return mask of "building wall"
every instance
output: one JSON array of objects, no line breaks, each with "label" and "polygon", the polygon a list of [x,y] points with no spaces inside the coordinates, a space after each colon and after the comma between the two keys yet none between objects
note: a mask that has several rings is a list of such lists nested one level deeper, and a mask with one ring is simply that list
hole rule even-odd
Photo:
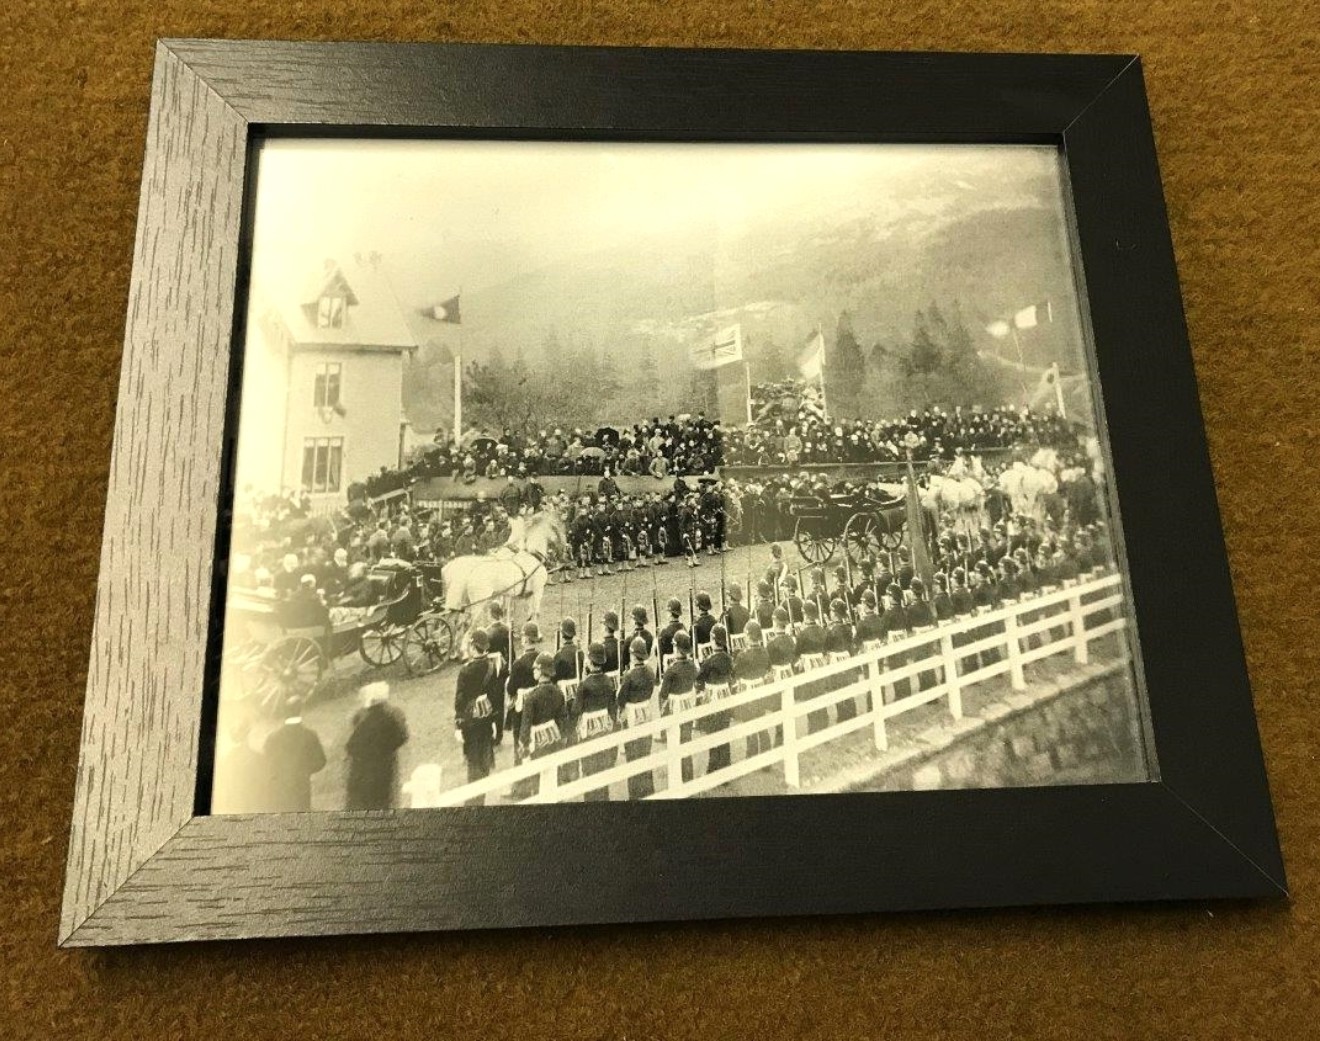
[{"label": "building wall", "polygon": [[[293,354],[290,366],[286,444],[284,450],[285,485],[296,488],[302,487],[303,454],[306,438],[343,438],[343,462],[339,491],[313,495],[314,502],[345,502],[348,484],[378,471],[382,466],[395,467],[399,462],[399,444],[402,409],[402,356],[397,351],[379,351],[303,348]],[[314,404],[315,380],[319,367],[327,362],[341,365],[340,399],[343,412],[327,412],[325,416]]]},{"label": "building wall", "polygon": [[250,319],[245,342],[242,378],[242,395],[238,419],[236,487],[240,495],[247,486],[259,494],[272,494],[287,486],[283,464],[284,414],[287,385],[285,334],[281,325],[276,321]]}]

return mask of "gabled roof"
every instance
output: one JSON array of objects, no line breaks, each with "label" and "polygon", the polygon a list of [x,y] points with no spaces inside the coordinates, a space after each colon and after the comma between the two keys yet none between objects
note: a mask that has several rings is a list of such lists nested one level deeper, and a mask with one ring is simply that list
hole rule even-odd
[{"label": "gabled roof", "polygon": [[[323,270],[300,288],[264,286],[261,295],[270,301],[287,327],[293,348],[305,345],[414,350],[419,342],[406,322],[394,293],[379,266],[362,257],[346,265],[328,260]],[[347,303],[343,324],[338,327],[318,327],[317,322],[318,301],[327,294],[343,295]]]}]

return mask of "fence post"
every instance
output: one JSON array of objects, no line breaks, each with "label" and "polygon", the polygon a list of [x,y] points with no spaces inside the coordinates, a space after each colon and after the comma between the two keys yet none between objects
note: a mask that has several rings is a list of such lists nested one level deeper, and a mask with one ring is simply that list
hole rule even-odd
[{"label": "fence post", "polygon": [[1079,664],[1087,664],[1089,660],[1089,647],[1086,634],[1085,616],[1082,611],[1081,592],[1075,592],[1070,599],[1070,606],[1071,624],[1073,633],[1075,662]]},{"label": "fence post", "polygon": [[[538,797],[544,799],[548,793],[554,793],[559,788],[558,777],[558,767],[551,767],[540,772],[539,776]],[[552,798],[544,801],[558,801]]]},{"label": "fence post", "polygon": [[1017,624],[1016,605],[1010,605],[1010,611],[1005,617],[1004,624],[1010,668],[1010,675],[1011,685],[1014,690],[1024,690],[1026,685],[1021,655],[1020,642],[1017,635]]},{"label": "fence post", "polygon": [[875,654],[866,664],[866,670],[872,708],[873,736],[875,748],[880,751],[888,751],[888,741],[884,713],[885,703],[882,695],[883,691],[879,683],[879,655]]},{"label": "fence post", "polygon": [[941,635],[940,644],[949,709],[954,720],[962,719],[964,714],[961,693],[961,685],[958,670],[958,660],[954,653],[952,635],[946,632]]},{"label": "fence post", "polygon": [[684,784],[681,772],[681,764],[683,758],[681,744],[681,725],[672,722],[665,730],[667,755],[666,760],[666,787],[668,791],[672,792],[680,788]]},{"label": "fence post", "polygon": [[788,682],[781,693],[780,715],[783,722],[783,763],[785,783],[791,788],[800,788],[799,759],[797,749],[798,742],[796,720],[792,713],[794,706],[794,683]]}]

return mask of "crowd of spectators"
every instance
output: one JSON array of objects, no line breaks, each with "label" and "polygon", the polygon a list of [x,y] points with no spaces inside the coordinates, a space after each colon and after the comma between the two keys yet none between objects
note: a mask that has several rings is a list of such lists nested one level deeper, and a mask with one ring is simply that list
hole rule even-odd
[{"label": "crowd of spectators", "polygon": [[459,443],[443,438],[418,450],[401,470],[385,469],[349,487],[349,499],[374,498],[404,489],[424,478],[451,477],[472,485],[479,478],[521,480],[550,475],[606,476],[649,476],[659,480],[710,474],[722,467],[793,467],[817,464],[903,461],[909,449],[917,461],[950,461],[958,452],[1000,449],[1022,444],[1044,444],[1066,451],[1078,449],[1085,429],[1054,414],[1015,408],[931,408],[892,419],[828,418],[819,386],[793,379],[754,386],[751,399],[753,422],[741,427],[728,427],[700,412],[659,417],[628,426],[585,429],[550,427],[528,437],[506,430],[494,435],[469,434]]}]

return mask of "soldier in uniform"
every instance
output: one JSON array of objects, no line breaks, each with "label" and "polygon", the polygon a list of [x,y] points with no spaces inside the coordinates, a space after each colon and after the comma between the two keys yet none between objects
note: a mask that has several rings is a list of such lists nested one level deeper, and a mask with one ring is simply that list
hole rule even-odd
[{"label": "soldier in uniform", "polygon": [[[731,689],[734,670],[733,660],[728,651],[728,634],[724,626],[714,623],[713,618],[708,637],[713,649],[702,662],[697,675],[696,683],[698,691],[706,697],[719,699],[726,696]],[[729,766],[731,762],[731,751],[728,743],[711,748],[707,762],[707,773]],[[731,714],[727,709],[707,716],[702,722],[702,729],[708,733],[715,733],[729,726]],[[703,613],[703,617],[710,617],[708,613]]]},{"label": "soldier in uniform", "polygon": [[685,629],[682,619],[682,603],[676,598],[670,598],[666,605],[666,611],[669,616],[669,620],[664,629],[659,632],[659,652],[662,658],[675,654],[674,639],[675,635]]},{"label": "soldier in uniform", "polygon": [[[623,675],[618,692],[619,718],[626,727],[637,727],[651,720],[651,700],[655,685],[654,675],[646,663],[650,653],[647,642],[636,636],[629,645],[631,666]],[[648,771],[628,778],[629,799],[642,799],[654,793],[654,781],[652,772]],[[651,755],[652,737],[646,736],[626,743],[624,749],[626,761],[632,762]]]},{"label": "soldier in uniform", "polygon": [[[767,651],[762,645],[762,629],[755,620],[748,620],[745,624],[746,648],[734,658],[734,675],[743,689],[761,685],[765,682],[770,672],[770,663]],[[769,751],[775,745],[774,734],[768,729],[749,735],[746,744],[746,756],[750,757]],[[753,702],[735,709],[735,715],[739,723],[753,720],[773,710],[768,700],[761,702]]]},{"label": "soldier in uniform", "polygon": [[[717,623],[712,613],[712,600],[710,594],[704,591],[698,591],[695,597],[695,606],[698,613],[696,618],[692,622],[692,632],[695,645],[699,650],[703,645],[712,644],[711,633]],[[726,651],[727,649],[727,630],[726,632]]]},{"label": "soldier in uniform", "polygon": [[757,601],[755,605],[755,617],[762,630],[769,630],[773,625],[773,617],[776,606],[771,585],[767,580],[761,580],[757,586]]},{"label": "soldier in uniform", "polygon": [[[519,737],[524,757],[533,759],[545,757],[559,750],[564,744],[563,732],[567,724],[565,699],[559,687],[554,681],[555,663],[552,655],[541,653],[535,660],[535,672],[538,683],[525,695]],[[535,795],[539,792],[540,777],[530,778],[530,794]]]},{"label": "soldier in uniform", "polygon": [[803,606],[804,602],[798,594],[798,586],[796,578],[790,575],[784,578],[783,583],[784,596],[782,602],[789,612],[790,625],[801,625],[804,619]]},{"label": "soldier in uniform", "polygon": [[[536,686],[535,662],[540,653],[541,634],[538,624],[529,620],[522,628],[522,640],[523,652],[510,666],[505,695],[506,712],[504,729],[513,735],[514,763],[518,766],[522,761],[522,747],[519,740],[525,692]],[[524,797],[531,792],[528,782],[516,782],[514,795]]]},{"label": "soldier in uniform", "polygon": [[[578,690],[578,699],[581,713],[578,724],[578,738],[584,742],[611,732],[616,724],[618,711],[615,679],[608,668],[607,644],[593,643],[587,650],[587,672]],[[582,773],[587,776],[610,769],[617,763],[618,748],[610,748],[585,757],[582,762]],[[608,787],[604,787],[585,793],[584,801],[608,801]]]},{"label": "soldier in uniform", "polygon": [[[660,684],[660,709],[662,714],[678,714],[694,708],[697,703],[695,684],[698,670],[691,657],[691,636],[680,628],[671,635],[674,657],[665,671]],[[684,757],[681,766],[681,775],[684,782],[691,781],[694,775],[693,757]],[[680,725],[680,744],[691,742],[693,727],[691,723]]]},{"label": "soldier in uniform", "polygon": [[633,607],[631,613],[634,628],[632,636],[632,641],[642,640],[645,651],[645,657],[649,657],[654,643],[654,637],[647,627],[649,618],[645,607],[639,604]]},{"label": "soldier in uniform", "polygon": [[[496,702],[500,693],[498,670],[488,654],[489,640],[485,630],[475,628],[468,637],[469,656],[457,675],[454,708],[456,737],[462,743],[469,784],[490,775],[494,765],[495,735],[500,728],[496,716]],[[468,805],[482,805],[486,801],[483,795],[469,801]]]},{"label": "soldier in uniform", "polygon": [[576,510],[570,529],[570,539],[574,559],[577,565],[578,579],[588,579],[591,575],[594,533],[593,519],[584,501]]},{"label": "soldier in uniform", "polygon": [[750,619],[750,613],[742,603],[742,589],[736,584],[729,587],[727,591],[728,605],[724,615],[723,623],[730,635],[737,635],[743,633]]},{"label": "soldier in uniform", "polygon": [[937,624],[950,621],[954,618],[955,612],[948,586],[948,577],[941,571],[933,576],[933,595],[931,599],[931,605]]},{"label": "soldier in uniform", "polygon": [[576,642],[577,635],[576,622],[571,618],[564,618],[560,626],[560,646],[554,657],[554,680],[557,682],[565,680],[575,680],[580,677],[582,669],[582,653]]},{"label": "soldier in uniform", "polygon": [[787,630],[788,616],[786,609],[779,607],[772,612],[773,630],[767,642],[767,651],[771,666],[796,666],[800,653],[799,647],[794,638]]},{"label": "soldier in uniform", "polygon": [[864,645],[883,640],[885,636],[884,623],[877,609],[877,600],[873,589],[868,588],[862,592],[859,613],[855,634],[858,643]]},{"label": "soldier in uniform", "polygon": [[607,502],[601,501],[597,506],[593,528],[593,539],[595,543],[596,551],[597,577],[614,573],[613,562],[613,554],[614,534],[612,521]]},{"label": "soldier in uniform", "polygon": [[604,613],[602,621],[605,632],[602,642],[606,658],[603,668],[604,673],[615,674],[620,672],[621,639],[618,634],[619,621],[617,613],[611,610]]}]

